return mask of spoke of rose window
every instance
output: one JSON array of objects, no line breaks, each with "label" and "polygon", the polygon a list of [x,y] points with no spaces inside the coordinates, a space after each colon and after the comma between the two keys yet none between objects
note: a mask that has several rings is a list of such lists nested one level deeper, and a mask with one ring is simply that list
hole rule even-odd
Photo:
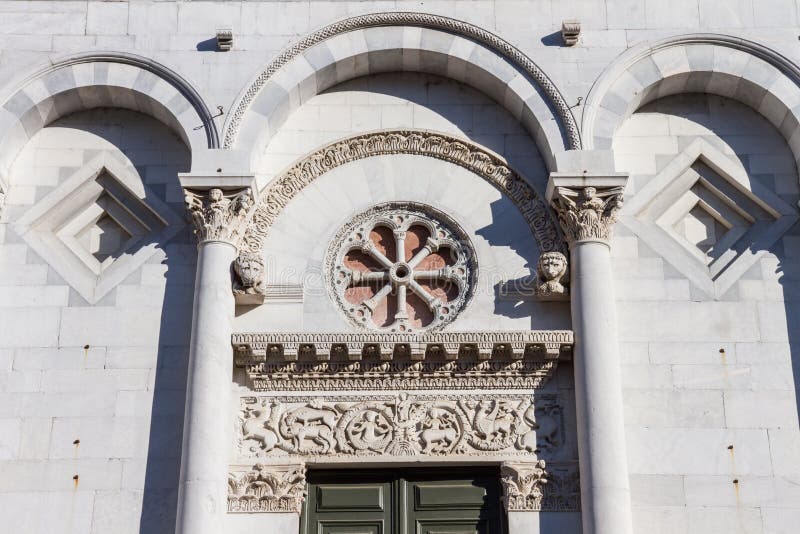
[{"label": "spoke of rose window", "polygon": [[404,230],[394,230],[393,233],[395,238],[396,244],[396,258],[397,262],[406,262],[406,256],[405,247],[406,231]]},{"label": "spoke of rose window", "polygon": [[397,287],[397,310],[395,316],[396,319],[408,319],[407,306],[407,297],[407,289],[405,285],[402,284]]},{"label": "spoke of rose window", "polygon": [[372,297],[364,301],[363,304],[373,312],[378,305],[392,290],[392,284],[386,284],[381,290]]},{"label": "spoke of rose window", "polygon": [[414,279],[422,279],[426,280],[435,279],[447,279],[452,278],[448,268],[443,268],[437,270],[415,271],[414,270],[412,274]]},{"label": "spoke of rose window", "polygon": [[361,247],[363,252],[369,255],[374,259],[380,263],[385,268],[389,269],[393,264],[383,253],[379,251],[375,245],[371,242],[367,242]]},{"label": "spoke of rose window", "polygon": [[434,308],[438,301],[438,299],[423,288],[420,284],[413,280],[409,284],[409,288],[418,296],[423,299],[430,309]]},{"label": "spoke of rose window", "polygon": [[413,268],[425,259],[425,258],[438,249],[438,242],[430,238],[429,237],[425,245],[421,250],[417,252],[412,259],[408,261],[409,266]]},{"label": "spoke of rose window", "polygon": [[375,272],[353,271],[352,274],[352,285],[367,284],[371,282],[384,281],[388,280],[389,276],[387,272]]}]

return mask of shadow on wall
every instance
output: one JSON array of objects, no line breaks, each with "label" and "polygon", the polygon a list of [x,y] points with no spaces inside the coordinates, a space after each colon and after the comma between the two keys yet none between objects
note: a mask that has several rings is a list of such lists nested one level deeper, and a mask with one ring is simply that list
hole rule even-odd
[{"label": "shadow on wall", "polygon": [[[183,253],[166,245],[167,257],[162,263],[166,265],[165,284],[155,376],[143,496],[139,534],[173,534],[176,522],[178,493],[189,348],[191,329],[194,278],[196,263],[194,255]],[[183,243],[192,239],[189,230],[174,240]]]},{"label": "shadow on wall", "polygon": [[[153,255],[147,263],[159,262],[166,267],[160,317],[152,403],[147,413],[144,406],[138,407],[141,417],[150,416],[150,424],[139,529],[140,534],[171,534],[175,529],[186,384],[196,262],[196,250],[176,174],[190,169],[190,154],[176,136],[155,120],[135,112],[99,109],[75,114],[56,122],[53,126],[70,129],[72,138],[90,132],[122,150],[136,168],[146,186],[144,204],[166,204],[177,216],[176,220],[188,221],[186,225],[176,232],[166,232],[166,242],[158,241],[163,235],[145,235],[129,247],[120,249],[119,229],[110,225],[96,237],[100,253],[115,257],[131,255],[142,248],[154,245],[165,253]],[[129,489],[138,489],[137,472],[142,466],[133,463]],[[143,303],[142,312],[157,310],[158,303]],[[139,200],[127,199],[126,208],[142,209],[134,205]],[[141,275],[141,266],[132,276]],[[148,337],[141,345],[151,343]],[[170,155],[166,162],[164,152]]]}]

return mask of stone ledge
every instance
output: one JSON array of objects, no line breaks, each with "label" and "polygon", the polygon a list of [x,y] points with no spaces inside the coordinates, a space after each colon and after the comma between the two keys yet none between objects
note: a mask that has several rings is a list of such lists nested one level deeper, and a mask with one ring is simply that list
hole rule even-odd
[{"label": "stone ledge", "polygon": [[376,356],[385,361],[406,357],[416,361],[443,357],[447,360],[475,357],[480,360],[502,359],[507,358],[514,360],[533,358],[551,360],[568,359],[572,356],[573,332],[568,330],[548,330],[544,331],[472,332],[433,332],[413,334],[379,333],[329,333],[297,332],[271,333],[236,333],[231,337],[237,366],[245,366],[266,362],[267,356],[281,358],[287,361],[297,361],[300,354],[322,361],[330,360],[332,356],[345,356],[352,361],[358,361],[365,357]]}]

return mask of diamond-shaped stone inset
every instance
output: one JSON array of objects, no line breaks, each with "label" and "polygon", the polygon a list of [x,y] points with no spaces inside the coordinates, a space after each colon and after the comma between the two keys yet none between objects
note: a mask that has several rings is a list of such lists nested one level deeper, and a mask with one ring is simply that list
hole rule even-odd
[{"label": "diamond-shaped stone inset", "polygon": [[692,143],[639,191],[625,207],[623,222],[658,253],[695,284],[711,296],[721,297],[762,254],[799,219],[796,210],[773,193],[750,179],[744,169],[706,141],[698,138]]},{"label": "diamond-shaped stone inset", "polygon": [[46,261],[88,302],[95,303],[143,263],[165,242],[184,226],[183,219],[146,189],[135,170],[128,162],[119,160],[112,155],[104,153],[95,157],[29,210],[17,223],[16,230],[35,251]]}]

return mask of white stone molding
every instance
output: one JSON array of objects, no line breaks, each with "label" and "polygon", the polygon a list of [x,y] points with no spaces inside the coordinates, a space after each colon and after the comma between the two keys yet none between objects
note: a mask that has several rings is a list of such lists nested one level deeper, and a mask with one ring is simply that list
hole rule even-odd
[{"label": "white stone molding", "polygon": [[[749,176],[744,168],[703,139],[696,139],[679,154],[655,177],[646,184],[621,211],[623,223],[650,247],[664,258],[701,290],[713,298],[721,298],[799,219],[797,210]],[[690,212],[699,207],[710,216],[724,231],[710,251],[704,252],[675,231],[675,225],[690,217]],[[708,167],[703,176],[693,168],[699,163]]]},{"label": "white stone molding", "polygon": [[343,332],[339,333],[295,332],[261,333],[234,333],[231,339],[238,366],[266,362],[267,355],[283,357],[287,362],[297,360],[299,354],[309,354],[322,361],[330,360],[333,355],[342,354],[354,361],[374,355],[383,360],[389,360],[405,357],[420,360],[442,355],[447,359],[456,359],[473,355],[484,360],[506,355],[513,359],[522,359],[528,354],[540,354],[547,359],[558,359],[562,354],[569,358],[574,340],[572,331],[564,330],[548,330],[544,331],[518,331],[424,332],[411,334]]},{"label": "white stone molding", "polygon": [[[90,160],[22,215],[15,224],[15,230],[36,253],[40,256],[89,303],[95,303],[137,269],[171,238],[185,226],[183,218],[147,188],[130,162],[105,152]],[[102,220],[107,220],[118,232],[122,239],[116,251],[109,251],[105,258],[88,249],[82,238]]]},{"label": "white stone molding", "polygon": [[[240,95],[226,121],[223,146],[243,148],[256,155],[268,141],[260,139],[273,135],[293,109],[314,95],[336,84],[371,73],[409,70],[444,74],[483,91],[506,108],[523,123],[536,140],[548,165],[554,169],[554,153],[581,147],[580,134],[570,108],[553,83],[534,62],[514,46],[484,29],[468,23],[439,15],[410,12],[387,12],[361,15],[338,21],[304,37],[283,51],[264,68]],[[406,54],[428,58],[432,61],[402,61]],[[455,68],[431,68],[426,64],[438,64],[445,60]]]},{"label": "white stone molding", "polygon": [[[472,296],[478,269],[474,250],[467,235],[452,218],[430,206],[413,202],[391,202],[375,206],[352,217],[336,235],[329,246],[324,265],[328,290],[341,311],[352,325],[360,329],[410,333],[422,330],[439,330],[454,320],[469,303]],[[409,299],[416,295],[431,312],[430,323],[416,325]],[[425,242],[413,256],[406,258],[406,241],[410,232],[424,232]],[[382,306],[386,306],[387,317],[393,317],[393,322],[385,326],[376,325],[373,313]],[[377,283],[380,288],[375,294],[365,295],[356,303],[348,291],[362,291]],[[351,268],[347,262],[351,257],[364,258],[374,263],[375,269],[369,269],[360,262],[360,268]],[[391,244],[382,244],[382,237],[373,236],[373,232],[391,233]],[[394,298],[390,303],[388,296],[393,294]],[[448,295],[447,289],[455,289]]]},{"label": "white stone molding", "polygon": [[504,462],[501,466],[501,480],[503,488],[503,502],[507,512],[524,511],[541,511],[544,497],[544,487],[548,481],[548,476],[545,470],[545,460],[539,460],[532,462]]},{"label": "white stone molding", "polygon": [[61,117],[77,111],[99,107],[112,107],[128,109],[150,115],[164,123],[180,136],[193,153],[218,146],[218,136],[215,123],[200,94],[182,77],[172,70],[150,59],[129,53],[93,52],[69,56],[52,61],[30,73],[26,73],[6,85],[0,95],[0,146],[4,147],[0,154],[0,185],[5,181],[9,168],[20,150],[37,131]]},{"label": "white stone molding", "polygon": [[316,463],[334,463],[353,458],[376,460],[416,457],[445,458],[449,461],[464,460],[475,457],[503,458],[508,457],[532,458],[538,449],[535,399],[528,394],[481,395],[471,394],[400,394],[346,395],[331,397],[309,397],[289,396],[267,397],[242,397],[239,417],[237,458],[275,458],[289,461],[293,458],[313,458]]},{"label": "white stone molding", "polygon": [[614,132],[635,111],[652,100],[678,93],[707,93],[735,99],[761,113],[787,140],[796,160],[800,158],[800,67],[779,53],[763,45],[738,37],[716,34],[691,34],[670,37],[651,43],[643,43],[624,52],[601,74],[589,93],[584,108],[582,123],[583,144],[586,149],[611,149]]},{"label": "white stone molding", "polygon": [[232,467],[228,480],[228,503],[227,508],[229,513],[280,512],[287,512],[300,513],[307,494],[305,474],[306,470],[305,465],[301,464],[276,465],[257,464],[249,468]]},{"label": "white stone molding", "polygon": [[473,172],[493,185],[515,204],[528,224],[541,252],[565,251],[560,232],[548,208],[534,189],[499,156],[473,143],[444,134],[420,130],[391,130],[359,135],[329,144],[299,160],[262,190],[257,208],[245,239],[245,249],[259,253],[271,227],[286,205],[303,189],[325,173],[344,164],[374,156],[390,154],[412,154],[435,158],[453,163]]}]

